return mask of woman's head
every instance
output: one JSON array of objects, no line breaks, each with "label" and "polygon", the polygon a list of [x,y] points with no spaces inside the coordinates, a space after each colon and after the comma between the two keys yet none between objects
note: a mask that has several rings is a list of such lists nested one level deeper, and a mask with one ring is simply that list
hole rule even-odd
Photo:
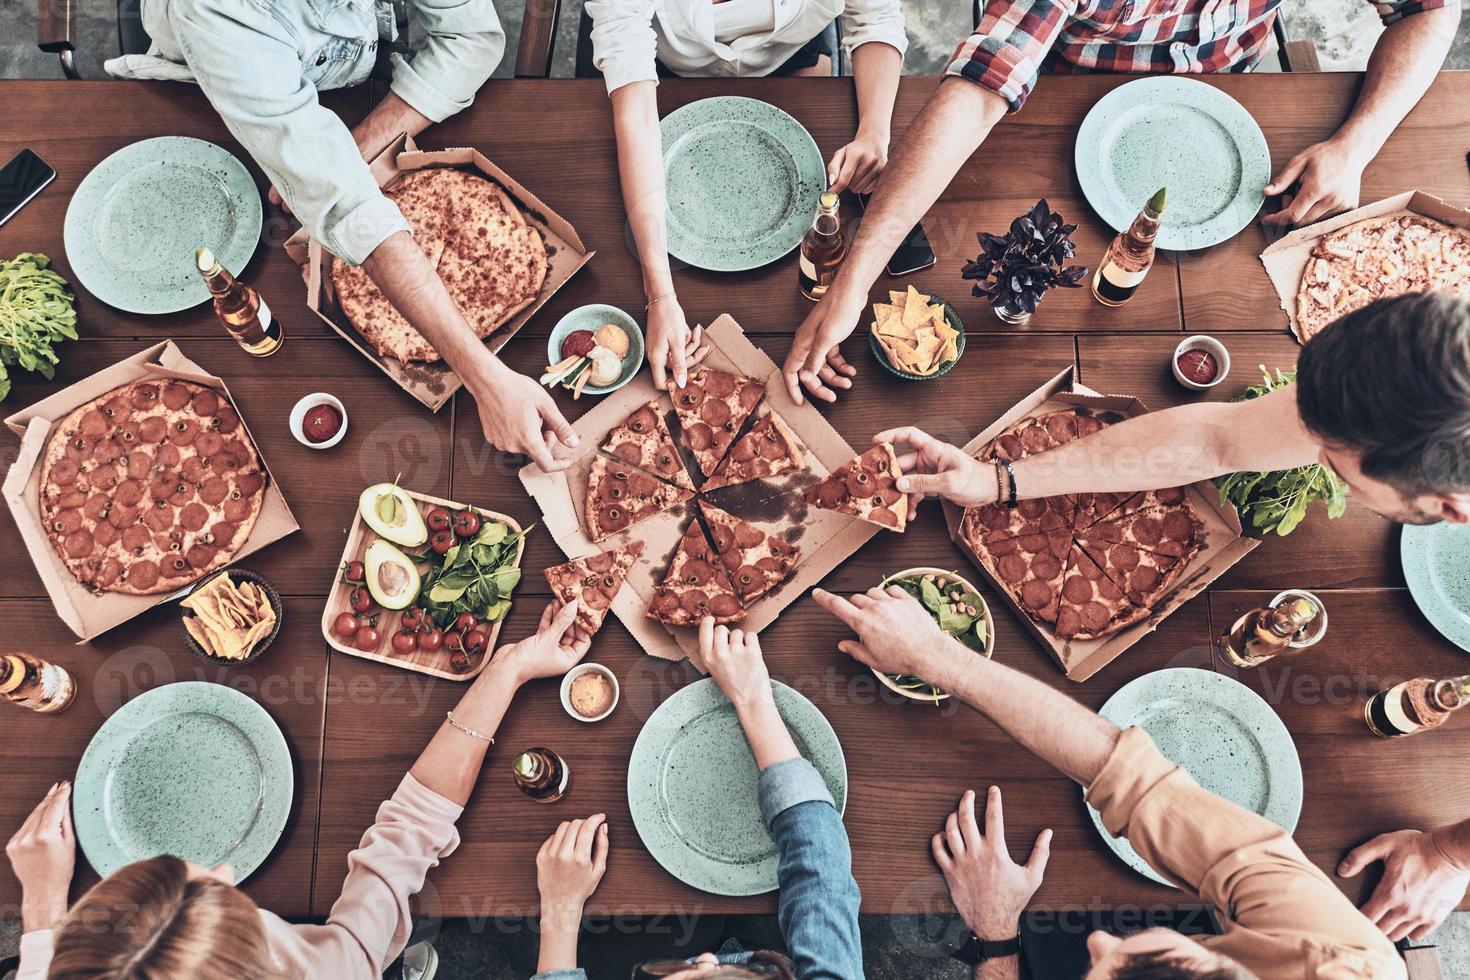
[{"label": "woman's head", "polygon": [[228,866],[208,870],[165,855],[126,866],[94,886],[74,905],[57,933],[49,977],[65,980],[265,980],[276,977],[259,911],[251,900],[233,886]]}]

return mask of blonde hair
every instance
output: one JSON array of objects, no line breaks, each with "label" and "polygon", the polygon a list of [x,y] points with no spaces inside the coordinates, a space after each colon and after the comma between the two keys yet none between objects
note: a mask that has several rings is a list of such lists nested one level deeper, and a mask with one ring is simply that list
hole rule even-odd
[{"label": "blonde hair", "polygon": [[53,980],[274,980],[280,975],[273,964],[257,906],[240,890],[215,879],[190,880],[187,865],[176,857],[162,856],[125,866],[91,888],[72,908],[57,933],[49,977]]}]

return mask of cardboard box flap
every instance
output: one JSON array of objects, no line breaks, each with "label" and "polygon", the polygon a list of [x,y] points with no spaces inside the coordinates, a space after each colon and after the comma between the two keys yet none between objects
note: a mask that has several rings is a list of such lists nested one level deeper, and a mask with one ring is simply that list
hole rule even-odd
[{"label": "cardboard box flap", "polygon": [[[40,554],[53,555],[52,546],[39,520],[21,520],[20,515],[26,506],[26,490],[44,448],[53,422],[41,417],[32,417],[25,428],[17,460],[9,469],[4,482],[3,493],[27,551],[33,556]],[[49,595],[54,597],[64,592],[71,576],[55,561],[35,561],[36,570]],[[75,635],[82,636],[84,628],[77,609],[71,605],[55,602],[55,610],[58,616]]]}]

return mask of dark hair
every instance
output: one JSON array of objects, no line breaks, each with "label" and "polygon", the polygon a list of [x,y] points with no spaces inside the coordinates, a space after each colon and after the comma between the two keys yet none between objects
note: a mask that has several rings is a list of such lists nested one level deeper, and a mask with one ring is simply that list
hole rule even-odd
[{"label": "dark hair", "polygon": [[1470,300],[1442,292],[1424,292],[1380,300],[1340,318],[1304,345],[1298,364],[1297,403],[1305,427],[1327,444],[1360,451],[1363,473],[1388,483],[1407,497],[1470,490]]},{"label": "dark hair", "polygon": [[1112,974],[1112,980],[1256,980],[1256,976],[1237,964],[1223,959],[1212,965],[1201,967],[1180,959],[1174,952],[1156,950],[1151,952],[1136,954],[1123,961]]}]

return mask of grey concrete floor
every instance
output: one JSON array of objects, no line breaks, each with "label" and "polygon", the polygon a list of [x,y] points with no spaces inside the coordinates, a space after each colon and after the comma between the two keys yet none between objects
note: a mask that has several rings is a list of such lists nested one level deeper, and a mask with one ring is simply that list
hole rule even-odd
[{"label": "grey concrete floor", "polygon": [[[1362,0],[1285,0],[1284,9],[1293,37],[1314,38],[1325,70],[1362,70],[1381,27],[1370,5]],[[534,935],[525,929],[499,928],[488,935],[448,923],[436,940],[442,956],[442,980],[476,977],[485,980],[523,980],[535,967]],[[864,955],[872,980],[947,980],[967,975],[956,963],[918,953],[912,937],[945,924],[942,920],[895,916],[863,916]],[[911,44],[904,70],[916,74],[936,72],[970,28],[971,14],[968,0],[904,0]],[[0,78],[61,78],[56,59],[35,49],[35,0],[0,0]],[[117,52],[115,0],[80,0],[78,63],[85,77],[103,77],[101,62]],[[1453,915],[1435,937],[1441,948],[1447,978],[1470,978],[1470,912]],[[581,0],[566,0],[560,17],[553,74],[571,76]],[[1451,68],[1470,68],[1470,18],[1466,17],[1446,65]],[[521,6],[503,0],[498,4],[512,50],[520,31]],[[14,952],[17,934],[13,923],[0,922],[0,957]],[[509,76],[512,59],[506,58],[496,75]],[[1274,55],[1268,55],[1262,70],[1275,70]],[[1065,868],[1053,867],[1050,875],[1065,875]]]}]

